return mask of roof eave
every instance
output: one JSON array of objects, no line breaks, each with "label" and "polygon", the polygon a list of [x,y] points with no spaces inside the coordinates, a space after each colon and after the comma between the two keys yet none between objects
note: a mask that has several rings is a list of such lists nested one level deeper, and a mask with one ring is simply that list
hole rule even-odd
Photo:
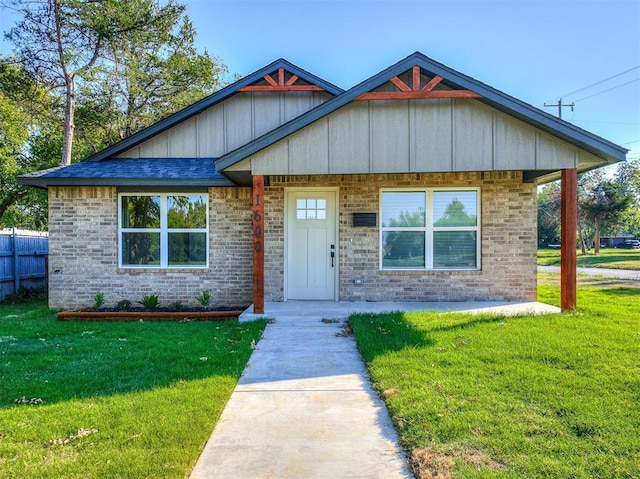
[{"label": "roof eave", "polygon": [[70,178],[24,177],[18,177],[18,184],[37,187],[45,189],[51,186],[111,186],[170,187],[198,186],[201,187],[214,187],[237,186],[234,182],[227,178],[179,178],[175,179],[159,178]]}]

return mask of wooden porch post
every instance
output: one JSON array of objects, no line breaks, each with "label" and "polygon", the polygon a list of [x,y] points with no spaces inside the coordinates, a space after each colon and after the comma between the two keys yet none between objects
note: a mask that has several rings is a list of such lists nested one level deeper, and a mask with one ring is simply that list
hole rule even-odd
[{"label": "wooden porch post", "polygon": [[256,314],[264,314],[264,176],[256,174],[253,178],[253,204],[252,208],[253,252],[253,312]]},{"label": "wooden porch post", "polygon": [[561,261],[560,272],[561,306],[562,311],[573,311],[576,307],[576,240],[577,218],[577,169],[574,168],[570,169],[563,169],[561,175]]}]

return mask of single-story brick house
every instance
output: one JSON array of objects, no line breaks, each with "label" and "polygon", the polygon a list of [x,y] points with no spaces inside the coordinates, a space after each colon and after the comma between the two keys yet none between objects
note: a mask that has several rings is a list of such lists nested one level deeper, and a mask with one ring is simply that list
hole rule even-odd
[{"label": "single-story brick house", "polygon": [[[407,301],[536,300],[536,185],[563,177],[565,224],[575,225],[575,174],[625,159],[627,150],[557,118],[422,55],[415,53],[346,91],[281,59],[171,116],[77,164],[22,176],[20,183],[49,189],[50,306],[55,308],[88,306],[97,292],[104,292],[109,306],[122,299],[139,300],[144,294],[157,294],[164,305],[175,300],[191,305],[203,290],[211,290],[216,305],[254,304],[255,312],[262,312],[264,301],[312,300],[402,300]],[[575,249],[564,251],[563,297],[575,290]],[[575,244],[575,227],[564,227],[563,244]]]}]

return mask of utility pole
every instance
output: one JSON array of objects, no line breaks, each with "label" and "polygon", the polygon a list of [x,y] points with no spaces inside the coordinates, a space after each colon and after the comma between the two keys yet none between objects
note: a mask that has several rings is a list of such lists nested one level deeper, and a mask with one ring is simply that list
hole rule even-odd
[{"label": "utility pole", "polygon": [[548,104],[546,103],[542,106],[547,107],[557,107],[558,109],[558,116],[561,120],[562,118],[562,108],[565,107],[570,107],[572,112],[574,109],[575,103],[567,104],[563,104],[562,102],[562,98],[560,98],[557,103]]}]

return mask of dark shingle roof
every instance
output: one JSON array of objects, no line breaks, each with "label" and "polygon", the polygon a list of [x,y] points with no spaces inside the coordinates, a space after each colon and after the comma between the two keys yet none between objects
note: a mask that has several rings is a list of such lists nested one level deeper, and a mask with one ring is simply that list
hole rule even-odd
[{"label": "dark shingle roof", "polygon": [[82,162],[63,167],[52,168],[24,175],[20,179],[21,184],[36,186],[52,185],[63,186],[99,186],[103,185],[116,186],[229,186],[234,184],[215,170],[213,158],[144,158],[142,159],[110,159],[97,162]]}]

